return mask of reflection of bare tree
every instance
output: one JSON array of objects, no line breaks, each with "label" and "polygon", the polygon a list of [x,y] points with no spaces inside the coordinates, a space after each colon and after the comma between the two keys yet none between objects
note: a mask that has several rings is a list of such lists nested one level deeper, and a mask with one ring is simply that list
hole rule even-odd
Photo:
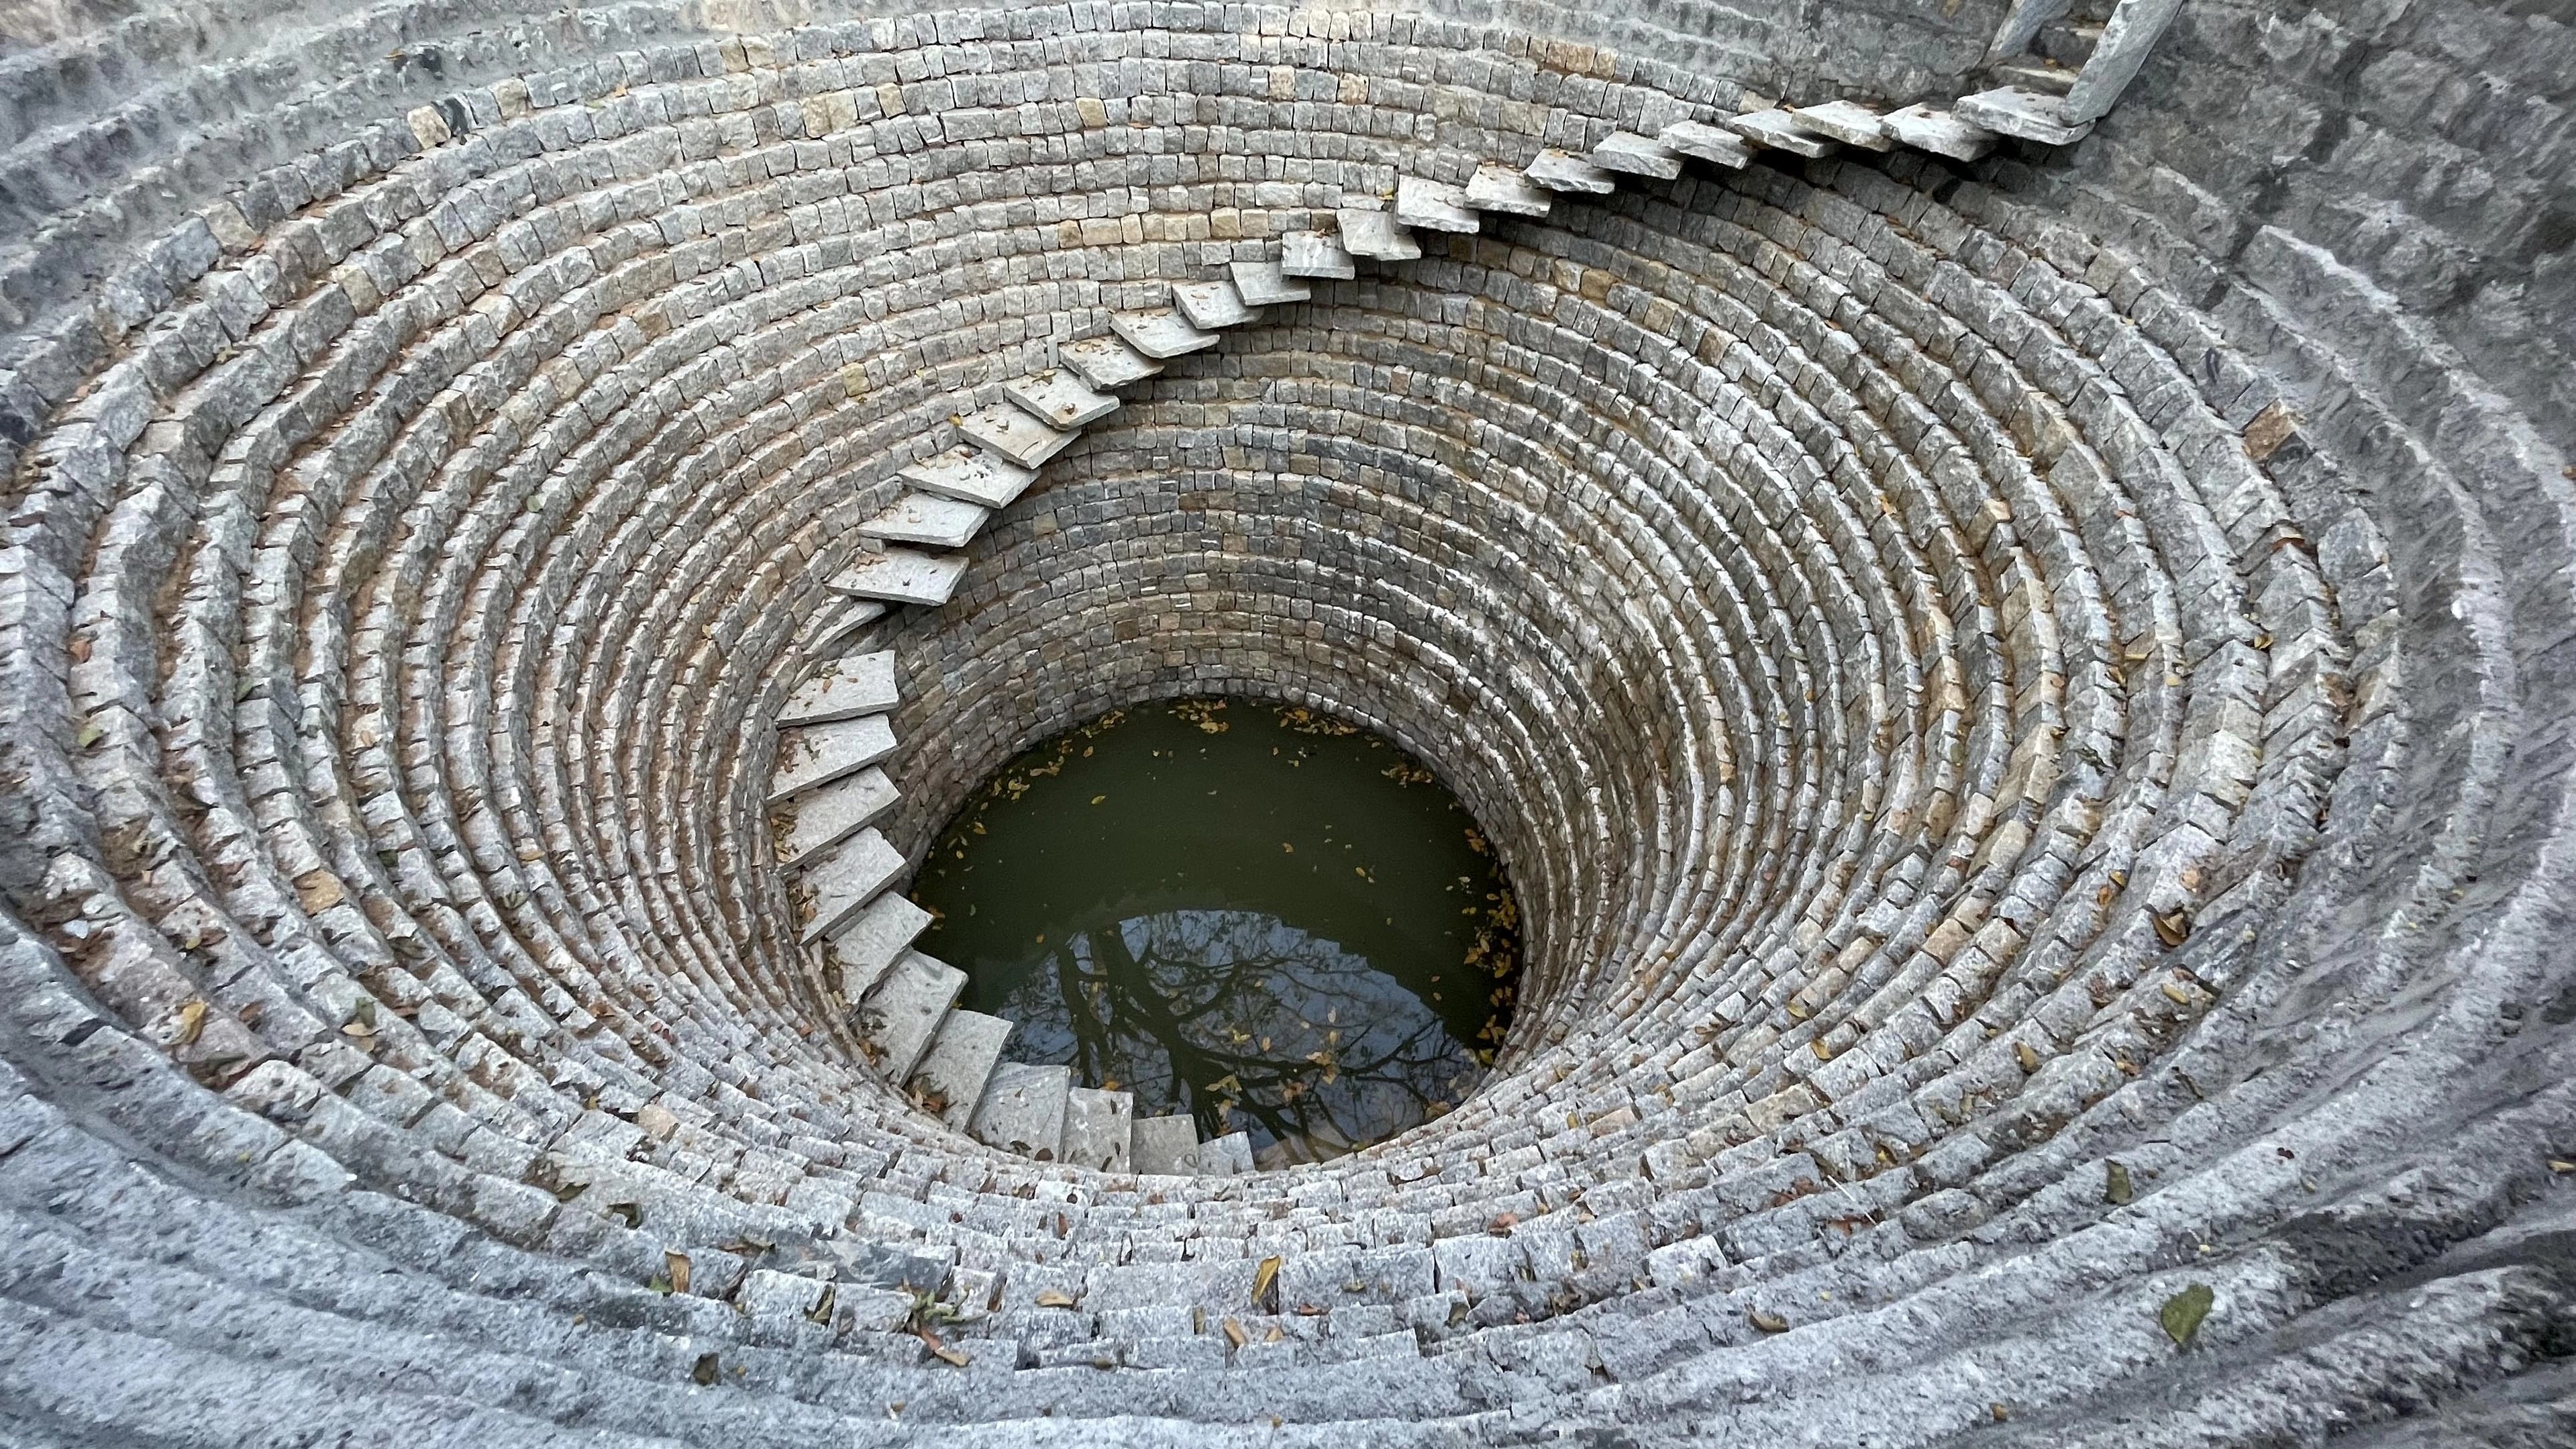
[{"label": "reflection of bare tree", "polygon": [[1138,1093],[1139,1110],[1189,1110],[1203,1136],[1247,1126],[1272,1162],[1330,1156],[1440,1113],[1457,1101],[1479,1072],[1472,1052],[1417,995],[1367,961],[1262,913],[1181,909],[1133,918],[1112,929],[1079,935],[1052,951],[1052,973],[1032,973],[1013,991],[1000,1012],[1020,1022],[1018,1056],[1071,1063],[1084,1082],[1117,1084]]}]

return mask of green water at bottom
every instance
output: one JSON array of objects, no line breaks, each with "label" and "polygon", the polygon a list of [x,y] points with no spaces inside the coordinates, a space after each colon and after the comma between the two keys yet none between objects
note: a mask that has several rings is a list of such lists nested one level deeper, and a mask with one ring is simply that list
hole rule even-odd
[{"label": "green water at bottom", "polygon": [[1137,1114],[1192,1113],[1202,1137],[1248,1129],[1262,1166],[1322,1159],[1383,1138],[1456,1106],[1484,1073],[1507,1024],[1518,973],[1517,910],[1492,851],[1463,806],[1416,761],[1385,739],[1322,716],[1250,701],[1179,700],[1109,715],[1016,757],[954,819],[918,875],[912,896],[939,914],[921,948],[969,973],[962,1005],[1015,1021],[1007,1059],[1073,1065],[1078,1084],[1134,1091]]}]

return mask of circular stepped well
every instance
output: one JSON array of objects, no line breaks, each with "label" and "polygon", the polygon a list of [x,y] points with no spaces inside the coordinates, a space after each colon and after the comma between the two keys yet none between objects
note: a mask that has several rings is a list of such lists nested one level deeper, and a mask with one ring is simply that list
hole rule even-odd
[{"label": "circular stepped well", "polygon": [[[2016,144],[1964,167],[1905,150],[1794,161],[1684,130],[1766,110],[1733,83],[1500,30],[1388,15],[1054,19],[1004,11],[700,39],[679,14],[641,5],[571,25],[406,12],[167,36],[160,11],[12,55],[12,215],[0,677],[0,1001],[0,1424],[34,1443],[437,1426],[461,1440],[1508,1442],[1588,1429],[1654,1443],[1707,1427],[1828,1442],[2097,1441],[2178,1414],[2208,1443],[2281,1442],[2411,1412],[2464,1433],[2547,1432],[2575,1299],[2547,1245],[2567,1209],[2567,986],[2546,945],[2563,881],[2567,486],[2510,341],[2461,343],[2312,218],[2201,255],[2133,159],[2181,104],[2155,70],[2072,158]],[[1134,1176],[998,1152],[913,1109],[882,1080],[781,842],[783,734],[876,720],[891,803],[861,827],[907,856],[996,761],[1071,722],[1181,688],[1336,709],[1437,763],[1509,861],[1529,925],[1526,1005],[1487,1089],[1449,1115],[1352,1157],[1275,1174]],[[825,667],[891,652],[893,705],[798,722]],[[2159,1313],[2196,1282],[2214,1306],[2179,1354]],[[2213,66],[2225,48],[2184,20],[2177,54]]]}]

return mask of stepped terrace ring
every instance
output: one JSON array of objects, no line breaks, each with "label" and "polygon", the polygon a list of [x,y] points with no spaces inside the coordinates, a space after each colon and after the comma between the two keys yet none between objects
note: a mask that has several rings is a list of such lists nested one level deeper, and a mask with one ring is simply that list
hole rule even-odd
[{"label": "stepped terrace ring", "polygon": [[[509,4],[0,5],[0,1172],[0,1438],[43,1444],[436,1438],[478,1443],[1456,1445],[1560,1440],[2130,1445],[2147,1422],[2214,1444],[2565,1439],[2576,1020],[2565,951],[2576,532],[2563,345],[2567,29],[2529,6],[1901,6],[1822,33],[1791,7],[1395,7],[995,6],[886,17],[641,0],[532,16]],[[1003,761],[1114,708],[1202,695],[1355,721],[1426,763],[1489,832],[1525,918],[1523,988],[1492,1070],[1453,1108],[1351,1152],[1266,1168],[1229,1132],[1186,1144],[1102,1087],[1054,1098],[956,989],[907,893],[943,823]]]}]

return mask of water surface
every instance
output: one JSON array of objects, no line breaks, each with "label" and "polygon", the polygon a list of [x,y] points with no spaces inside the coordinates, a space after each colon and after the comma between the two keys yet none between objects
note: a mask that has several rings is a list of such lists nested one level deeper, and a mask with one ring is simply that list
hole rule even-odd
[{"label": "water surface", "polygon": [[1204,1137],[1244,1128],[1264,1167],[1334,1156],[1451,1109],[1480,1079],[1507,1025],[1518,971],[1516,909],[1491,850],[1468,814],[1428,770],[1388,741],[1325,716],[1248,701],[1183,700],[1106,716],[1013,759],[952,823],[920,872],[912,895],[939,914],[921,948],[970,974],[962,1004],[1018,1023],[1005,1055],[1020,1061],[1071,1063],[1079,1083],[1134,1091],[1138,1116],[1187,1111]]}]

